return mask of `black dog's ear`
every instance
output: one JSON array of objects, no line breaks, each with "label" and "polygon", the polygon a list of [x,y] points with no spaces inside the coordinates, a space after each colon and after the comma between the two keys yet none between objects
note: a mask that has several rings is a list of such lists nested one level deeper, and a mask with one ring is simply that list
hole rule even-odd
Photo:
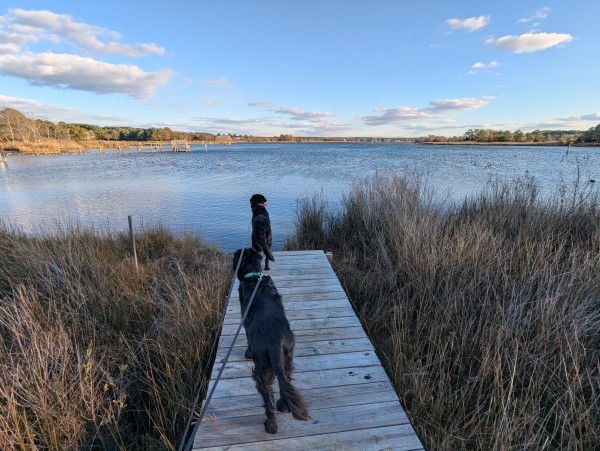
[{"label": "black dog's ear", "polygon": [[239,249],[235,251],[233,258],[233,268],[234,272],[237,268],[237,265],[241,255],[242,251],[242,249]]},{"label": "black dog's ear", "polygon": [[258,251],[253,248],[247,248],[246,251],[250,257],[254,258],[259,257],[257,258],[262,259],[262,255]]}]

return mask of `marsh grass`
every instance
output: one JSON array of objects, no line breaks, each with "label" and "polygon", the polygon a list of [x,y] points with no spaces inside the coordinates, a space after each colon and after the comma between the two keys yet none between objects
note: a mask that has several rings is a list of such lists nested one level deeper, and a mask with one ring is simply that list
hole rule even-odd
[{"label": "marsh grass", "polygon": [[344,198],[339,212],[330,211],[320,196],[304,200],[299,207],[296,234],[283,246],[287,249],[319,248],[333,251],[334,266],[397,391],[415,429],[428,449],[562,449],[586,450],[600,448],[600,208],[593,184],[566,186],[551,198],[541,198],[535,183],[530,180],[491,183],[485,191],[457,205],[437,206],[418,180],[382,174],[357,185]]},{"label": "marsh grass", "polygon": [[5,225],[0,226],[0,449],[173,449],[179,445],[198,390],[205,390],[211,342],[217,327],[230,276],[229,259],[219,250],[192,236],[175,237],[161,229],[144,231],[136,239],[139,269],[135,270],[129,257],[129,236],[102,234],[67,226],[57,232],[34,238],[26,236]]}]

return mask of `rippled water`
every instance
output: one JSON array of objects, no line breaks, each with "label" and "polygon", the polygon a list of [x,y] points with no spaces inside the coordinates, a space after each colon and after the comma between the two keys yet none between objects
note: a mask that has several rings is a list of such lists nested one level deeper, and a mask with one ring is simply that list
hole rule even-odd
[{"label": "rippled water", "polygon": [[274,247],[278,250],[293,226],[297,199],[321,192],[329,202],[337,203],[352,184],[378,171],[415,172],[422,175],[430,187],[440,194],[456,200],[482,189],[491,177],[513,178],[526,175],[536,178],[544,191],[552,192],[562,180],[573,180],[579,167],[581,179],[600,179],[600,148],[572,148],[567,156],[565,147],[502,147],[428,146],[409,143],[311,143],[306,144],[238,144],[230,146],[210,146],[207,152],[201,146],[193,146],[190,153],[124,151],[89,152],[81,155],[11,156],[7,158],[8,167],[0,169],[0,217],[30,233],[47,229],[58,223],[75,222],[84,227],[93,226],[102,230],[127,230],[127,215],[132,215],[136,226],[160,224],[174,232],[202,233],[207,240],[215,242],[228,252],[247,242],[250,219],[249,198],[253,193],[262,193],[268,198],[274,236]]}]

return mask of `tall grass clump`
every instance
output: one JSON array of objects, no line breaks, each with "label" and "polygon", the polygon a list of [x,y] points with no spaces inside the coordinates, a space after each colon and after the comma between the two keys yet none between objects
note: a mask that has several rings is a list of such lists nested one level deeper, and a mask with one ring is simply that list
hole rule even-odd
[{"label": "tall grass clump", "polygon": [[123,234],[107,235],[68,226],[44,236],[29,237],[3,224],[0,234],[0,449],[173,449],[179,445],[198,390],[205,389],[212,339],[217,329],[230,275],[229,260],[223,253],[194,236],[175,237],[161,229],[145,231],[136,237],[139,267],[136,271],[129,255],[129,237]]},{"label": "tall grass clump", "polygon": [[491,183],[487,189],[459,204],[438,207],[419,181],[395,175],[380,175],[358,184],[344,197],[341,210],[333,214],[322,208],[322,198],[306,199],[299,207],[296,233],[284,247],[304,250],[317,245],[334,253],[334,266],[397,391],[420,438],[428,449],[562,449],[584,450],[600,448],[600,201],[592,185],[564,188],[551,197],[540,197],[536,184],[530,180]]}]

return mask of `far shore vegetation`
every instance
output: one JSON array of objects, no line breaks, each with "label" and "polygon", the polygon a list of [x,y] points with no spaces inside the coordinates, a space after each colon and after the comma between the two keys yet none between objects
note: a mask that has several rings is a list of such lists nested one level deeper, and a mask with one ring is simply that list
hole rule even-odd
[{"label": "far shore vegetation", "polygon": [[489,144],[512,145],[600,145],[600,124],[586,131],[574,130],[535,130],[531,132],[483,129],[470,129],[464,135],[451,137],[431,135],[415,138],[347,137],[305,137],[286,134],[271,137],[233,134],[214,134],[203,132],[192,132],[174,131],[168,127],[158,128],[139,128],[127,126],[102,126],[78,123],[53,122],[47,119],[30,117],[15,109],[7,108],[0,110],[0,152],[44,153],[58,153],[89,149],[122,148],[153,143],[168,143],[173,140],[185,141],[189,143],[209,143],[226,144],[256,142],[276,142],[280,143],[309,142],[411,142],[430,144]]},{"label": "far shore vegetation", "polygon": [[[419,178],[382,174],[356,185],[335,208],[320,196],[299,201],[294,233],[283,247],[287,249],[320,249],[333,252],[333,265],[409,416],[426,449],[566,449],[600,449],[600,204],[597,190],[592,182],[565,186],[552,197],[542,198],[533,180],[491,183],[488,189],[455,205],[437,205]],[[139,269],[131,261],[128,236],[67,225],[31,236],[0,222],[0,449],[178,449],[197,394],[203,397],[214,356],[211,348],[232,274],[231,257],[194,235],[175,236],[162,229],[145,230],[136,236]]]}]

